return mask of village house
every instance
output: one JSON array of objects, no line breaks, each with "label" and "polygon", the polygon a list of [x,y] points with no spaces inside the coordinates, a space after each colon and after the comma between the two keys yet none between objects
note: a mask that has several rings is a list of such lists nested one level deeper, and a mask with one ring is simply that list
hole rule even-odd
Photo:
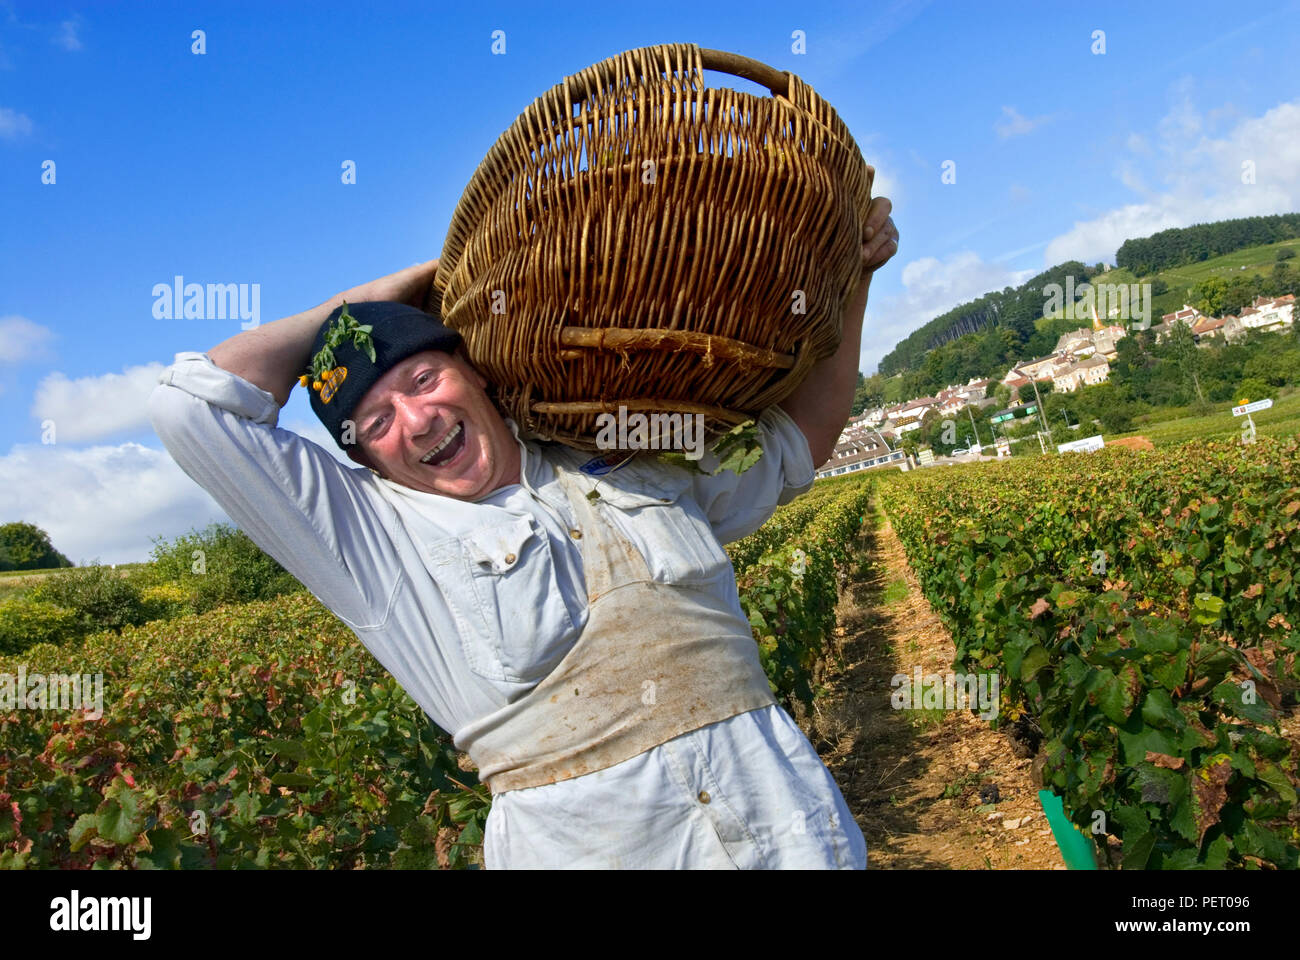
[{"label": "village house", "polygon": [[1284,297],[1274,298],[1257,297],[1252,304],[1241,311],[1240,318],[1242,327],[1246,329],[1257,329],[1265,331],[1278,331],[1293,323],[1295,298],[1293,294],[1289,294]]},{"label": "village house", "polygon": [[1289,294],[1278,298],[1258,297],[1238,315],[1229,314],[1221,318],[1204,315],[1195,308],[1185,305],[1182,310],[1164,316],[1161,323],[1151,327],[1158,343],[1163,342],[1173,328],[1174,323],[1185,323],[1191,329],[1198,344],[1205,344],[1220,337],[1231,343],[1253,329],[1272,332],[1284,331],[1294,320],[1295,295]]},{"label": "village house", "polygon": [[1104,382],[1109,378],[1109,364],[1104,356],[1094,356],[1071,365],[1054,378],[1054,388],[1060,392],[1072,392],[1079,387]]},{"label": "village house", "polygon": [[850,423],[841,434],[830,459],[818,467],[815,476],[821,478],[885,466],[898,465],[906,460],[905,453],[892,447],[885,434],[880,431],[866,427],[864,423]]},{"label": "village house", "polygon": [[1110,325],[1094,332],[1093,341],[1096,356],[1104,357],[1109,361],[1115,360],[1118,356],[1117,341],[1128,335],[1128,331],[1122,326]]},{"label": "village house", "polygon": [[1093,343],[1093,335],[1094,331],[1086,327],[1081,327],[1076,330],[1065,333],[1059,338],[1054,351],[1057,354],[1068,354],[1080,357],[1089,354],[1095,350]]},{"label": "village house", "polygon": [[1017,363],[1002,379],[1003,384],[1016,389],[1036,381],[1051,380],[1074,361],[1070,354],[1055,353],[1039,359]]},{"label": "village house", "polygon": [[1156,343],[1161,343],[1173,328],[1174,324],[1181,323],[1191,328],[1197,320],[1205,316],[1195,307],[1185,304],[1182,309],[1162,316],[1161,323],[1153,325],[1150,329],[1155,336]]},{"label": "village house", "polygon": [[1168,325],[1174,322],[1181,322],[1189,326],[1204,315],[1198,309],[1190,305],[1184,304],[1183,308],[1177,311],[1163,315],[1161,319],[1164,324]]},{"label": "village house", "polygon": [[1223,336],[1226,318],[1207,317],[1203,316],[1195,321],[1192,327],[1192,331],[1198,344],[1202,342],[1218,338]]},{"label": "village house", "polygon": [[906,403],[901,406],[896,414],[890,417],[890,421],[896,431],[901,434],[921,428],[924,415],[931,409],[937,409],[941,402],[937,397],[924,397]]},{"label": "village house", "polygon": [[1027,385],[1031,382],[1029,378],[1021,373],[1014,365],[1002,379],[1001,383],[1009,387],[1014,391],[1018,390],[1021,387]]}]

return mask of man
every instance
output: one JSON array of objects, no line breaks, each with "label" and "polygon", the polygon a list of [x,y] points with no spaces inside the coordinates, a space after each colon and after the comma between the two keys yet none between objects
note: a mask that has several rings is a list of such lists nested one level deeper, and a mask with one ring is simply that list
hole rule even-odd
[{"label": "man", "polygon": [[[311,310],[237,335],[204,354],[179,353],[150,398],[150,420],[174,458],[252,538],[344,621],[420,706],[468,752],[495,796],[484,840],[486,867],[866,867],[866,845],[827,769],[797,725],[771,698],[722,544],[756,530],[774,509],[810,489],[815,465],[828,459],[850,409],[857,373],[861,324],[871,275],[898,250],[888,199],[873,200],[862,256],[867,273],[844,315],[842,346],[790,397],[757,420],[764,456],[744,474],[701,475],[641,457],[616,470],[571,448],[520,440],[515,423],[499,414],[454,333],[416,309],[438,268],[433,260],[350,290]],[[346,468],[316,445],[275,426],[278,412],[309,362],[313,410],[359,468]]]}]

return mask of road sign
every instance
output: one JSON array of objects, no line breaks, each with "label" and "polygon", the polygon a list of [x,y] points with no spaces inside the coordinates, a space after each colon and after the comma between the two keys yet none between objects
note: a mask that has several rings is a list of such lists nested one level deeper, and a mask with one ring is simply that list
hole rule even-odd
[{"label": "road sign", "polygon": [[1234,416],[1239,416],[1246,415],[1261,410],[1271,408],[1273,402],[1271,398],[1250,403],[1240,406],[1234,407],[1232,411]]},{"label": "road sign", "polygon": [[1096,435],[1077,441],[1073,441],[1063,444],[1057,446],[1058,453],[1071,452],[1089,452],[1103,449],[1105,444],[1102,435]]}]

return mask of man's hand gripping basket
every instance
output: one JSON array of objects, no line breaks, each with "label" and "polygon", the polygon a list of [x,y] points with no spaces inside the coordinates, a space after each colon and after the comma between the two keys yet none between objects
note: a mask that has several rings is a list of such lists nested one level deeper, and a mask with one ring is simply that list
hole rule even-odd
[{"label": "man's hand gripping basket", "polygon": [[[798,77],[744,57],[684,43],[629,50],[567,78],[527,108],[489,151],[467,186],[452,220],[426,307],[463,335],[471,359],[496,388],[498,402],[527,435],[594,450],[599,413],[704,414],[709,435],[726,430],[791,394],[817,361],[834,353],[840,339],[842,311],[861,279],[860,251],[874,173],[835,111]],[[704,86],[705,68],[744,77],[771,89],[772,98]]]}]

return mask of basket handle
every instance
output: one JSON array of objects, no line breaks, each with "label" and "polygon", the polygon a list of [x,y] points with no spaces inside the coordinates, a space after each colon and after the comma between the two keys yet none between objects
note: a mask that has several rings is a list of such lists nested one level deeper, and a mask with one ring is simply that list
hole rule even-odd
[{"label": "basket handle", "polygon": [[738,54],[714,49],[700,48],[701,61],[705,69],[728,73],[757,83],[769,89],[774,96],[779,96],[789,100],[790,74],[786,71],[779,70],[757,60]]}]

